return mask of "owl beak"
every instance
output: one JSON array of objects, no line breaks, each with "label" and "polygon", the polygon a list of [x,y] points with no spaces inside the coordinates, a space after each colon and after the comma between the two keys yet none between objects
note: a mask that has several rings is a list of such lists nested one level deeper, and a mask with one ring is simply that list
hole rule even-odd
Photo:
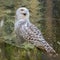
[{"label": "owl beak", "polygon": [[26,16],[26,13],[23,13],[24,16]]}]

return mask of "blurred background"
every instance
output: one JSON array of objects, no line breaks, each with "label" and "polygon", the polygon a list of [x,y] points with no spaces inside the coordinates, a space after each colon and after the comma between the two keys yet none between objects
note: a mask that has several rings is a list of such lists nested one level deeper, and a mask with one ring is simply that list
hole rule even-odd
[{"label": "blurred background", "polygon": [[[60,0],[0,0],[0,60],[49,60],[47,59],[52,60],[60,60]],[[35,48],[36,47],[29,46],[27,47],[26,43],[25,46],[23,48],[19,48],[19,45],[15,43],[17,42],[16,36],[14,30],[15,15],[16,10],[20,7],[23,6],[29,9],[30,13],[30,19],[33,24],[34,24],[41,30],[44,37],[48,42],[55,50],[59,55],[55,58],[50,58],[46,56],[43,52],[44,51],[40,51]]]}]

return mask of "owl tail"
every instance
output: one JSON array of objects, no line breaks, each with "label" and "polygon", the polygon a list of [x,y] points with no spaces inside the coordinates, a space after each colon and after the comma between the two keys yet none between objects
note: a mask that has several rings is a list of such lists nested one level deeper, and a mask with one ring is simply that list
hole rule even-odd
[{"label": "owl tail", "polygon": [[35,46],[40,50],[41,50],[46,54],[49,56],[56,57],[58,55],[54,49],[47,43],[46,45],[42,46]]},{"label": "owl tail", "polygon": [[54,49],[50,46],[49,47],[45,47],[46,51],[49,56],[56,57],[58,55]]}]

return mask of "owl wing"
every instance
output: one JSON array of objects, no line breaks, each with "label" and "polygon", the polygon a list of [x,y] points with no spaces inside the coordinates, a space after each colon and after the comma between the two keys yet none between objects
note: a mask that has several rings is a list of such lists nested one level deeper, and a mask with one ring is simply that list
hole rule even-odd
[{"label": "owl wing", "polygon": [[24,39],[25,39],[29,42],[33,44],[40,49],[44,50],[48,53],[56,53],[54,49],[46,42],[41,33],[41,32],[35,25],[31,24],[28,28],[29,29],[24,28],[25,32],[25,34],[23,34]]}]

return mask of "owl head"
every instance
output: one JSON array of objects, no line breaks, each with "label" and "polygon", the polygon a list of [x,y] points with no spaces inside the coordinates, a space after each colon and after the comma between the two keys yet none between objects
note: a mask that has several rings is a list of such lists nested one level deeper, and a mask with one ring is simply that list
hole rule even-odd
[{"label": "owl head", "polygon": [[18,20],[23,19],[27,20],[25,19],[29,19],[29,10],[28,9],[24,7],[21,7],[17,9],[16,14],[16,19]]}]

